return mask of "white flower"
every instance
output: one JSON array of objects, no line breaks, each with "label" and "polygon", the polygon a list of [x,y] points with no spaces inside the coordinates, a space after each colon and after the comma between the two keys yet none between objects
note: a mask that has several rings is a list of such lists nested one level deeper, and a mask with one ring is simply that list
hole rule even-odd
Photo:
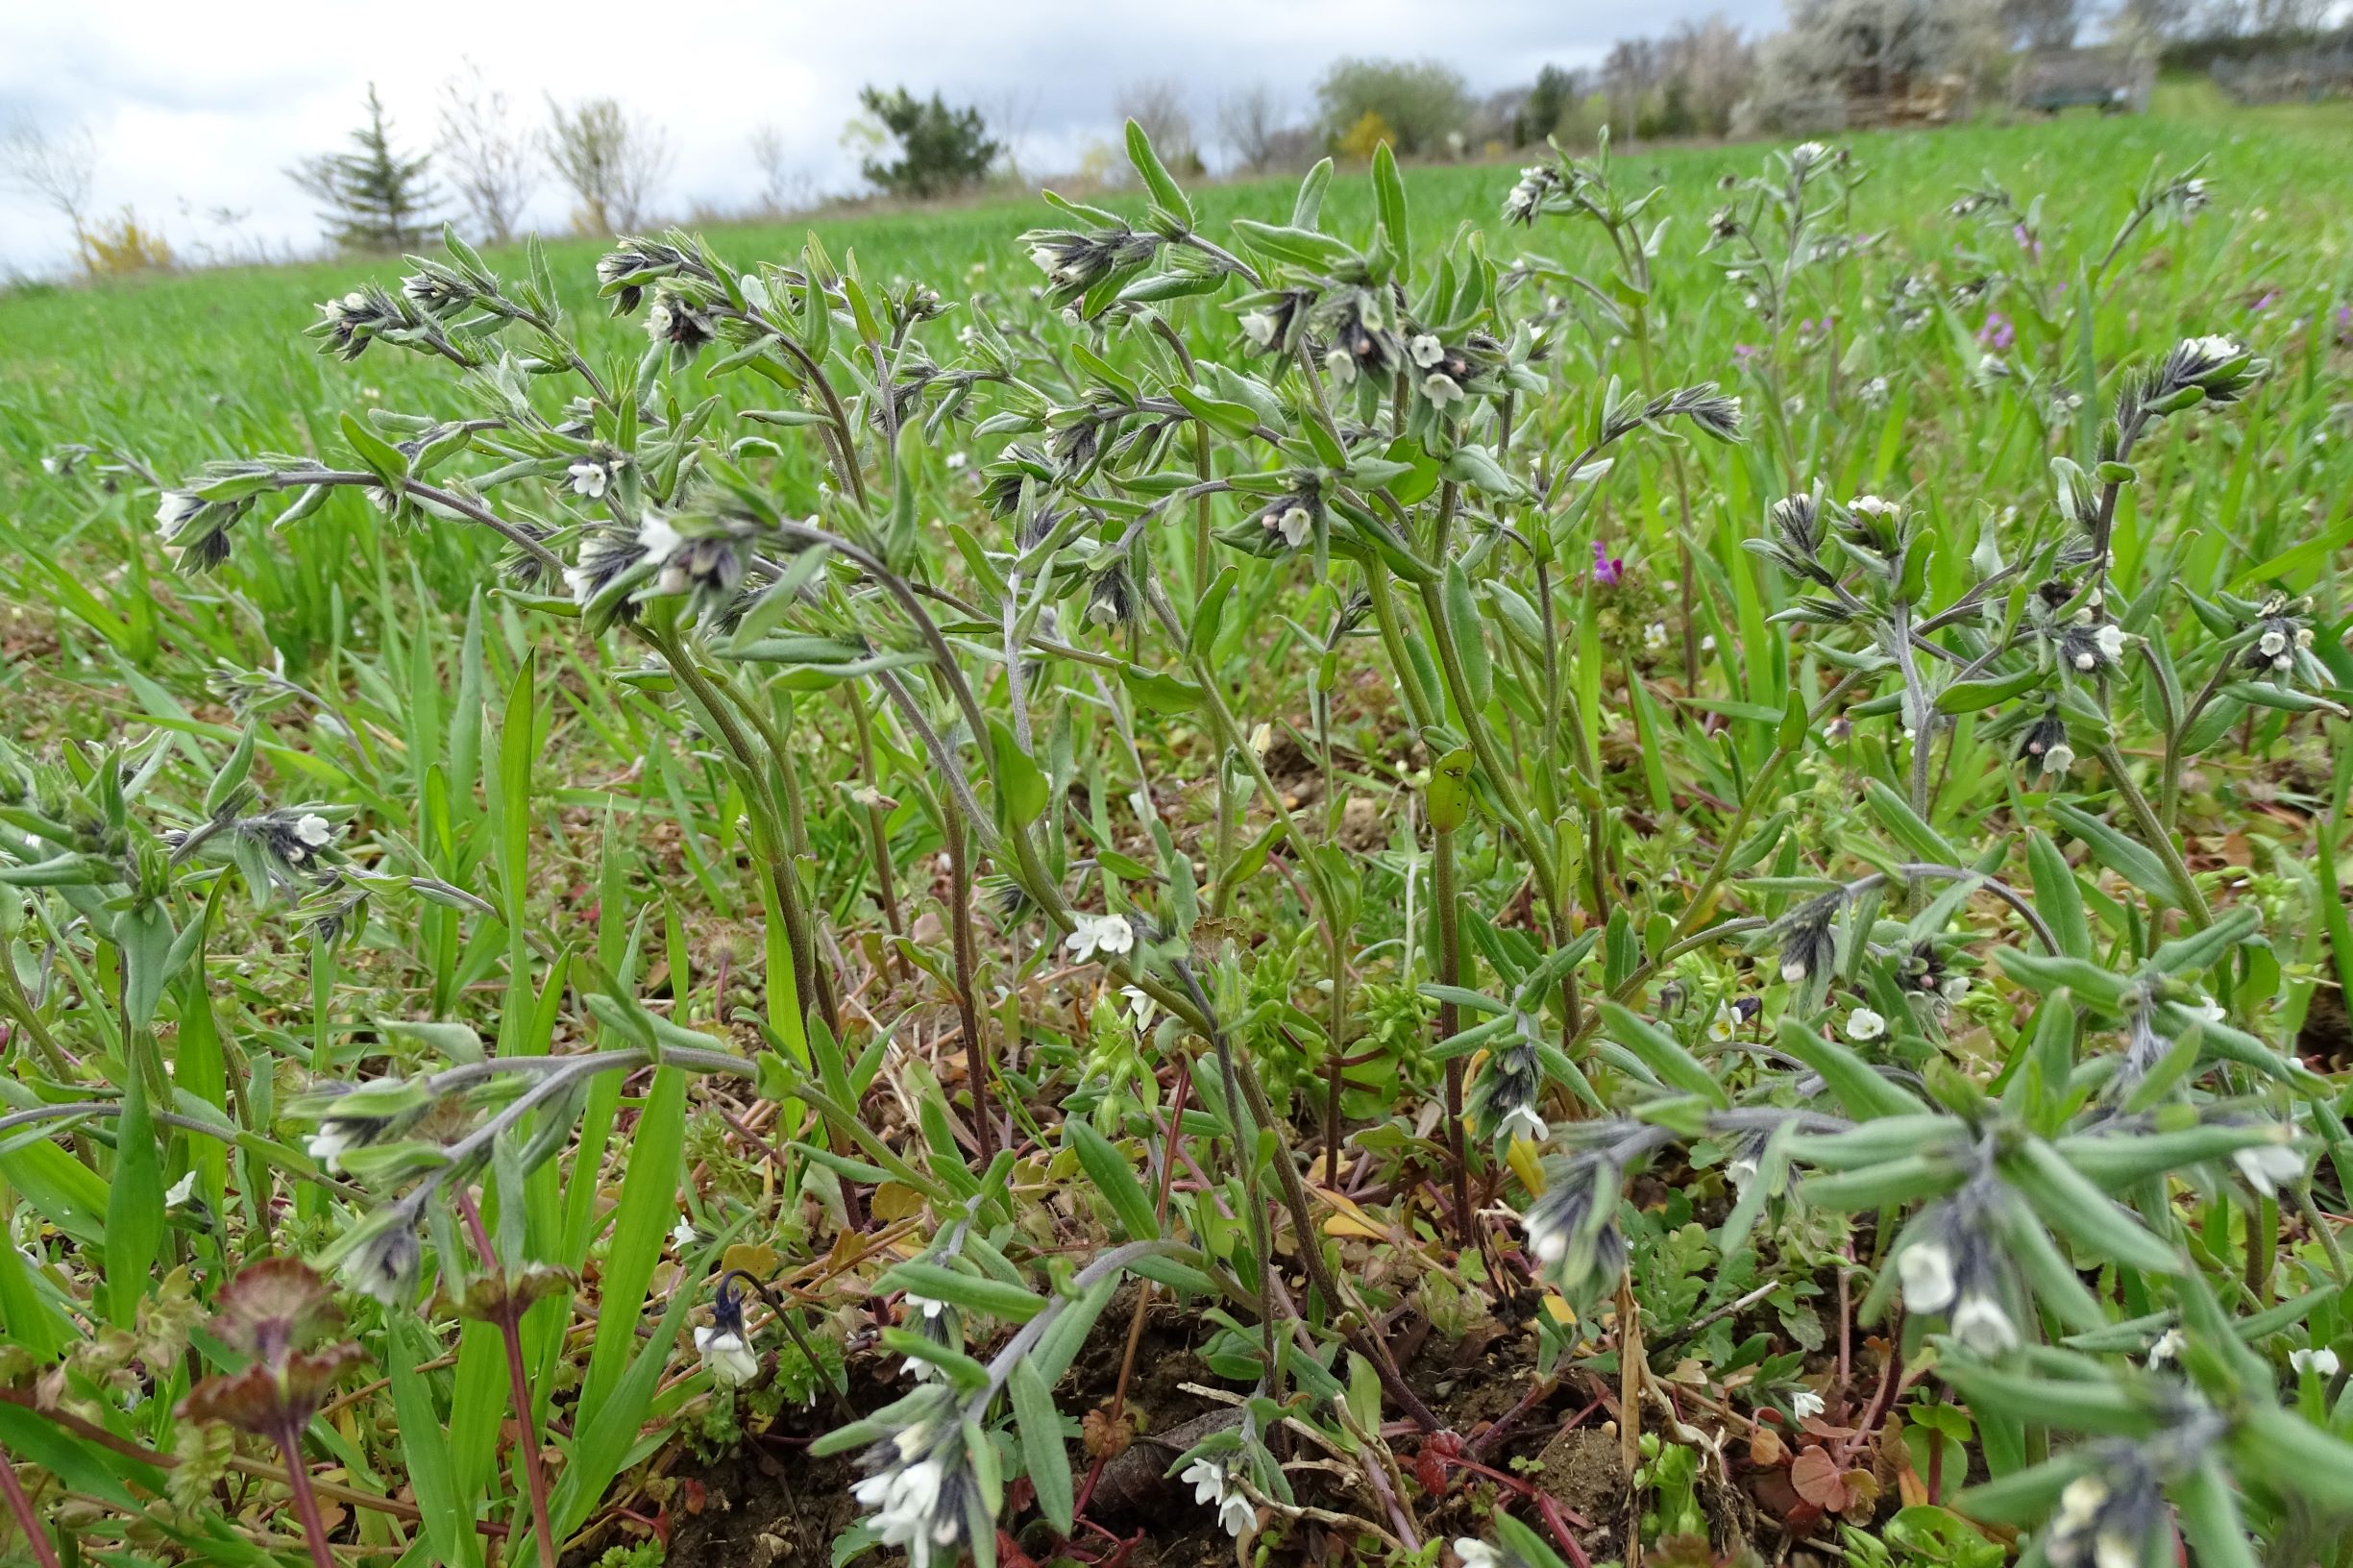
[{"label": "white flower", "polygon": [[944,460],[945,466],[951,472],[961,471],[968,467],[969,462],[969,454],[962,451],[956,451],[948,453]]},{"label": "white flower", "polygon": [[1502,1568],[1503,1558],[1495,1548],[1474,1537],[1460,1537],[1453,1542],[1454,1551],[1463,1568]]},{"label": "white flower", "polygon": [[1278,322],[1273,312],[1265,310],[1255,310],[1244,314],[1240,319],[1239,325],[1246,337],[1262,348],[1271,346],[1275,337]]},{"label": "white flower", "polygon": [[1325,370],[1336,386],[1346,386],[1352,384],[1357,375],[1357,368],[1353,358],[1344,349],[1333,348],[1325,356]]},{"label": "white flower", "polygon": [[1287,545],[1294,549],[1303,547],[1311,536],[1312,529],[1312,517],[1304,507],[1292,506],[1269,518],[1268,526],[1280,533]]},{"label": "white flower", "polygon": [[1866,1041],[1878,1039],[1885,1033],[1886,1021],[1882,1016],[1867,1006],[1856,1006],[1850,1014],[1844,1025],[1844,1032],[1851,1041]]},{"label": "white flower", "polygon": [[1792,163],[1802,167],[1823,159],[1826,155],[1827,149],[1823,142],[1810,140],[1794,147],[1789,155]]},{"label": "white flower", "polygon": [[2321,1378],[2332,1378],[2340,1371],[2340,1359],[2332,1348],[2299,1348],[2291,1353],[2290,1363],[2297,1373],[2311,1372]]},{"label": "white flower", "polygon": [[2124,633],[2120,625],[2114,623],[2107,623],[2100,625],[2095,633],[2095,639],[2100,653],[2110,660],[2118,659],[2121,655],[2124,645]]},{"label": "white flower", "polygon": [[1521,1105],[1513,1108],[1503,1119],[1499,1130],[1506,1136],[1528,1139],[1532,1142],[1543,1142],[1550,1135],[1549,1125],[1544,1118],[1532,1106]]},{"label": "white flower", "polygon": [[[960,1532],[960,1522],[952,1516],[936,1517],[945,1478],[945,1466],[940,1458],[927,1458],[892,1467],[857,1482],[852,1489],[855,1500],[875,1511],[872,1523],[882,1545],[908,1549],[914,1568],[928,1568],[936,1548],[954,1546]],[[899,1434],[899,1445],[903,1453],[909,1433],[923,1431],[913,1427]]]},{"label": "white flower", "polygon": [[1125,917],[1115,914],[1098,917],[1081,914],[1074,917],[1074,927],[1066,940],[1066,946],[1073,953],[1075,962],[1085,964],[1092,961],[1098,951],[1114,955],[1129,953],[1134,945],[1134,929]]},{"label": "white flower", "polygon": [[194,1194],[196,1173],[191,1169],[169,1188],[165,1195],[165,1205],[168,1210],[187,1206]]},{"label": "white flower", "polygon": [[2111,1495],[2109,1485],[2097,1475],[2086,1474],[2068,1483],[2061,1494],[2058,1507],[2052,1517],[2051,1524],[2053,1534],[2066,1535],[2077,1533],[2093,1525]]},{"label": "white flower", "polygon": [[733,1331],[721,1331],[705,1325],[695,1328],[695,1343],[715,1384],[723,1387],[736,1387],[750,1382],[759,1374],[759,1361],[740,1334]]},{"label": "white flower", "polygon": [[2094,1544],[2094,1568],[2141,1568],[2144,1558],[2141,1550],[2127,1534],[2120,1531],[2105,1531],[2096,1535]]},{"label": "white flower", "polygon": [[1418,334],[1409,342],[1409,351],[1413,361],[1417,366],[1427,369],[1435,365],[1444,357],[1444,346],[1434,334]]},{"label": "white flower", "polygon": [[2152,1369],[2171,1363],[2177,1360],[2185,1342],[2182,1331],[2177,1327],[2169,1329],[2152,1344],[2145,1359],[2146,1367]]},{"label": "white flower", "polygon": [[1030,257],[1034,264],[1050,277],[1054,274],[1060,264],[1058,255],[1049,247],[1042,244],[1031,247]]},{"label": "white flower", "polygon": [[61,471],[61,466],[57,458],[52,455],[44,455],[40,460],[40,465],[44,473],[51,476],[57,476]]},{"label": "white flower", "polygon": [[2220,1023],[2222,1019],[2222,1004],[2208,996],[2200,998],[2197,1005],[2190,1010],[2201,1023]]},{"label": "white flower", "polygon": [[1906,1310],[1926,1314],[1941,1311],[1950,1305],[1957,1290],[1950,1249],[1940,1241],[1922,1241],[1907,1247],[1897,1258]]},{"label": "white flower", "polygon": [[648,560],[656,563],[666,562],[682,543],[682,537],[661,513],[649,512],[641,522],[638,530],[638,544]]},{"label": "white flower", "polygon": [[1234,1483],[1223,1461],[1211,1458],[1196,1459],[1181,1476],[1181,1482],[1194,1486],[1196,1505],[1215,1507],[1221,1525],[1232,1537],[1238,1539],[1256,1520],[1256,1509]]},{"label": "white flower", "polygon": [[1809,1389],[1801,1389],[1793,1396],[1791,1406],[1793,1414],[1800,1421],[1822,1414],[1826,1406],[1821,1395]]},{"label": "white flower", "polygon": [[1759,1168],[1758,1161],[1753,1154],[1743,1153],[1728,1161],[1725,1168],[1727,1177],[1737,1191],[1744,1192],[1750,1184],[1756,1178]]},{"label": "white flower", "polygon": [[1939,990],[1942,996],[1947,1003],[1957,1002],[1968,993],[1971,984],[1971,976],[1956,973],[1946,978],[1941,984]]},{"label": "white flower", "polygon": [[2055,774],[2064,775],[2071,770],[2076,756],[2068,745],[2062,743],[2048,747],[2042,758],[2041,771],[2044,774]]},{"label": "white flower", "polygon": [[2234,1151],[2233,1162],[2248,1184],[2266,1196],[2275,1196],[2279,1183],[2293,1183],[2304,1174],[2304,1160],[2291,1145],[2275,1142]]},{"label": "white flower", "polygon": [[1664,648],[1668,640],[1667,627],[1663,622],[1653,622],[1645,627],[1643,637],[1645,649],[1655,651]]},{"label": "white flower", "polygon": [[1974,1294],[1963,1298],[1952,1313],[1951,1332],[1961,1342],[1979,1355],[1994,1356],[2016,1349],[2020,1341],[2017,1330],[2001,1307],[1989,1296]]},{"label": "white flower", "polygon": [[1272,746],[1272,734],[1270,723],[1262,721],[1253,730],[1248,739],[1248,746],[1253,752],[1262,757],[1266,755]]},{"label": "white flower", "polygon": [[166,540],[173,538],[201,511],[205,503],[196,496],[186,491],[167,490],[161,493],[155,515],[159,533]]},{"label": "white flower", "polygon": [[308,1155],[330,1172],[338,1170],[341,1154],[360,1141],[347,1123],[330,1120],[308,1139],[306,1148]]},{"label": "white flower", "polygon": [[1708,1027],[1708,1036],[1711,1041],[1718,1043],[1728,1042],[1735,1038],[1738,1025],[1738,1015],[1729,1004],[1720,1004]]},{"label": "white flower", "polygon": [[572,463],[568,471],[571,486],[575,493],[593,500],[603,498],[611,476],[602,464],[586,460]]},{"label": "white flower", "polygon": [[2226,361],[2241,356],[2245,351],[2235,338],[2225,334],[2212,334],[2185,340],[2180,347],[2185,357],[2211,363]]},{"label": "white flower", "polygon": [[332,839],[332,827],[331,822],[321,815],[310,813],[299,817],[294,825],[295,836],[305,845],[313,848],[325,846]]},{"label": "white flower", "polygon": [[1900,504],[1872,494],[1865,494],[1854,498],[1850,504],[1850,510],[1876,517],[1895,517],[1900,515],[1901,509]]},{"label": "white flower", "polygon": [[944,1309],[945,1302],[909,1292],[902,1298],[910,1312],[919,1312],[925,1319],[937,1319]]},{"label": "white flower", "polygon": [[692,1246],[697,1238],[697,1234],[690,1219],[682,1215],[674,1227],[670,1235],[673,1247],[682,1251]]},{"label": "white flower", "polygon": [[1127,1014],[1134,1027],[1140,1031],[1149,1029],[1157,1015],[1158,1003],[1146,992],[1135,986],[1122,987],[1120,994],[1127,1002]]},{"label": "white flower", "polygon": [[1434,372],[1426,378],[1422,388],[1425,396],[1434,404],[1441,406],[1463,400],[1465,394],[1458,383],[1443,374]]}]

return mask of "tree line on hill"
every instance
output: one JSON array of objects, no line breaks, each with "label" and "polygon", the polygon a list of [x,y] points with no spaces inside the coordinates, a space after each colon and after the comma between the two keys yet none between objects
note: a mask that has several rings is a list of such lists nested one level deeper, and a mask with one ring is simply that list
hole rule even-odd
[{"label": "tree line on hill", "polygon": [[[1217,100],[1204,138],[1182,84],[1161,79],[1129,83],[1114,95],[1115,116],[1141,123],[1171,168],[1205,173],[1214,145],[1228,172],[1256,174],[1304,166],[1321,155],[1365,159],[1384,141],[1405,158],[1498,157],[1552,138],[1587,144],[1605,124],[1623,141],[1807,129],[1820,104],[1913,82],[1958,81],[1981,90],[2019,49],[2063,49],[2093,30],[2121,47],[2199,62],[2323,37],[2331,0],[1788,0],[1784,29],[1753,39],[1721,16],[1618,42],[1592,67],[1543,66],[1532,83],[1480,96],[1455,67],[1437,60],[1340,59],[1317,80],[1311,105],[1292,105],[1264,84],[1240,87]],[[373,85],[346,147],[301,159],[287,174],[318,202],[323,237],[341,250],[398,251],[413,248],[446,218],[489,244],[512,240],[535,193],[551,179],[566,195],[575,231],[603,236],[649,227],[661,211],[674,153],[665,128],[610,96],[547,104],[536,124],[471,61],[441,86],[430,143],[405,144]],[[1017,181],[1018,101],[998,110],[870,85],[844,140],[860,151],[864,183],[886,197],[924,201],[971,189],[999,175]],[[0,182],[45,204],[70,223],[83,271],[95,274],[171,264],[172,252],[158,231],[126,208],[111,217],[92,209],[96,149],[86,133],[19,124],[0,135]],[[817,186],[775,126],[752,130],[747,147],[764,179],[758,207],[771,214],[813,206]],[[1106,184],[1120,177],[1118,151],[1107,143],[1090,154],[1078,176]]]}]

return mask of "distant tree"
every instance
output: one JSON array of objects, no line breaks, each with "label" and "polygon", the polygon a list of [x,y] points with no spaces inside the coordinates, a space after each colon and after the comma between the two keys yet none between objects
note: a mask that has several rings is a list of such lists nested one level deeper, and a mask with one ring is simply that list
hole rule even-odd
[{"label": "distant tree", "polygon": [[871,85],[861,90],[861,108],[897,146],[899,157],[888,162],[879,155],[865,159],[861,169],[867,181],[895,195],[924,200],[970,186],[982,179],[1002,147],[988,135],[986,123],[976,108],[950,109],[936,91],[928,101],[916,99],[902,86],[886,93]]},{"label": "distant tree", "polygon": [[2195,0],[2123,0],[2107,17],[2107,34],[2112,40],[2134,45],[2158,44],[2192,37],[2200,8]]},{"label": "distant tree", "polygon": [[1753,87],[1757,67],[1757,50],[1733,24],[1719,14],[1702,22],[1685,21],[1659,45],[1664,74],[1688,121],[1684,131],[1721,136],[1728,133],[1736,106]]},{"label": "distant tree", "polygon": [[455,195],[476,232],[490,242],[505,243],[513,239],[522,211],[539,180],[528,136],[514,121],[507,94],[489,85],[480,67],[469,59],[460,72],[442,83],[438,149]]},{"label": "distant tree", "polygon": [[1181,174],[1196,174],[1202,171],[1203,163],[1182,84],[1169,78],[1156,78],[1128,83],[1119,89],[1114,103],[1115,119],[1133,120],[1143,129],[1164,165]]},{"label": "distant tree", "polygon": [[542,146],[556,174],[576,199],[572,221],[576,232],[601,237],[631,233],[646,225],[652,200],[673,162],[667,136],[657,125],[629,113],[617,100],[609,97],[586,99],[569,110],[549,97],[550,124],[542,135]]},{"label": "distant tree", "polygon": [[1316,88],[1322,125],[1328,138],[1336,145],[1363,124],[1366,113],[1376,115],[1387,129],[1395,152],[1409,155],[1436,150],[1466,125],[1470,110],[1469,95],[1462,77],[1451,67],[1434,61],[1407,61],[1348,59],[1334,63]]},{"label": "distant tree", "polygon": [[404,156],[394,148],[391,122],[372,82],[364,99],[366,121],[350,134],[355,151],[319,155],[304,160],[287,173],[294,182],[324,204],[320,217],[328,227],[328,237],[340,248],[402,252],[419,243],[431,222],[436,193],[429,176],[429,154]]},{"label": "distant tree", "polygon": [[1549,63],[1540,69],[1535,83],[1523,101],[1513,126],[1513,146],[1540,143],[1555,133],[1581,95],[1578,72]]},{"label": "distant tree", "polygon": [[1600,67],[1600,86],[1606,107],[1607,121],[1613,132],[1624,138],[1641,134],[1644,104],[1660,86],[1662,79],[1659,46],[1648,37],[1617,40]]},{"label": "distant tree", "polygon": [[2003,32],[2005,44],[2024,46],[2042,51],[2071,47],[2083,21],[2083,0],[2000,0],[1996,9],[1998,23]]},{"label": "distant tree", "polygon": [[1999,52],[1999,21],[1991,5],[1969,0],[1789,0],[1789,26],[1760,46],[1758,86],[1743,113],[1744,126],[1779,127],[1810,124],[1823,106],[1855,95],[1873,96],[1900,91],[1912,84],[1978,71],[1990,50]]},{"label": "distant tree", "polygon": [[1383,143],[1395,145],[1397,138],[1394,131],[1377,110],[1367,109],[1351,127],[1334,141],[1334,150],[1340,158],[1354,161],[1369,161]]},{"label": "distant tree", "polygon": [[86,229],[96,166],[96,146],[86,128],[77,125],[52,130],[25,118],[12,123],[0,135],[0,186],[29,196],[65,219],[79,238]]},{"label": "distant tree", "polygon": [[1228,94],[1219,103],[1217,115],[1220,139],[1241,166],[1256,174],[1275,166],[1284,139],[1286,118],[1271,88],[1262,82]]},{"label": "distant tree", "polygon": [[811,206],[816,183],[811,171],[796,163],[782,131],[772,124],[762,124],[749,135],[749,145],[753,158],[763,176],[762,209],[769,214],[780,214]]}]

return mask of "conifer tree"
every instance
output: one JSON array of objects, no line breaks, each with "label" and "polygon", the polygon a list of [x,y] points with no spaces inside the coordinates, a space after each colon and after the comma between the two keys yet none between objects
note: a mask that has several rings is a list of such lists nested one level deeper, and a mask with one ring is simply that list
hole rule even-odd
[{"label": "conifer tree", "polygon": [[429,154],[403,157],[393,146],[391,122],[372,83],[365,98],[366,121],[350,135],[355,151],[322,155],[306,159],[288,173],[296,183],[327,205],[320,215],[334,244],[347,249],[402,252],[416,246],[429,230],[436,191],[429,177]]}]

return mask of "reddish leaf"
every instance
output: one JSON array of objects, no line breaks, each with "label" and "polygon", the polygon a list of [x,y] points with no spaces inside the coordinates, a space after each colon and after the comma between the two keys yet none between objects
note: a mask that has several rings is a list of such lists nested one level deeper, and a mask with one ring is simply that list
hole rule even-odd
[{"label": "reddish leaf", "polygon": [[1826,1511],[1835,1512],[1843,1508],[1847,1501],[1847,1484],[1841,1470],[1821,1446],[1809,1445],[1798,1457],[1791,1467],[1790,1482],[1802,1499]]}]

